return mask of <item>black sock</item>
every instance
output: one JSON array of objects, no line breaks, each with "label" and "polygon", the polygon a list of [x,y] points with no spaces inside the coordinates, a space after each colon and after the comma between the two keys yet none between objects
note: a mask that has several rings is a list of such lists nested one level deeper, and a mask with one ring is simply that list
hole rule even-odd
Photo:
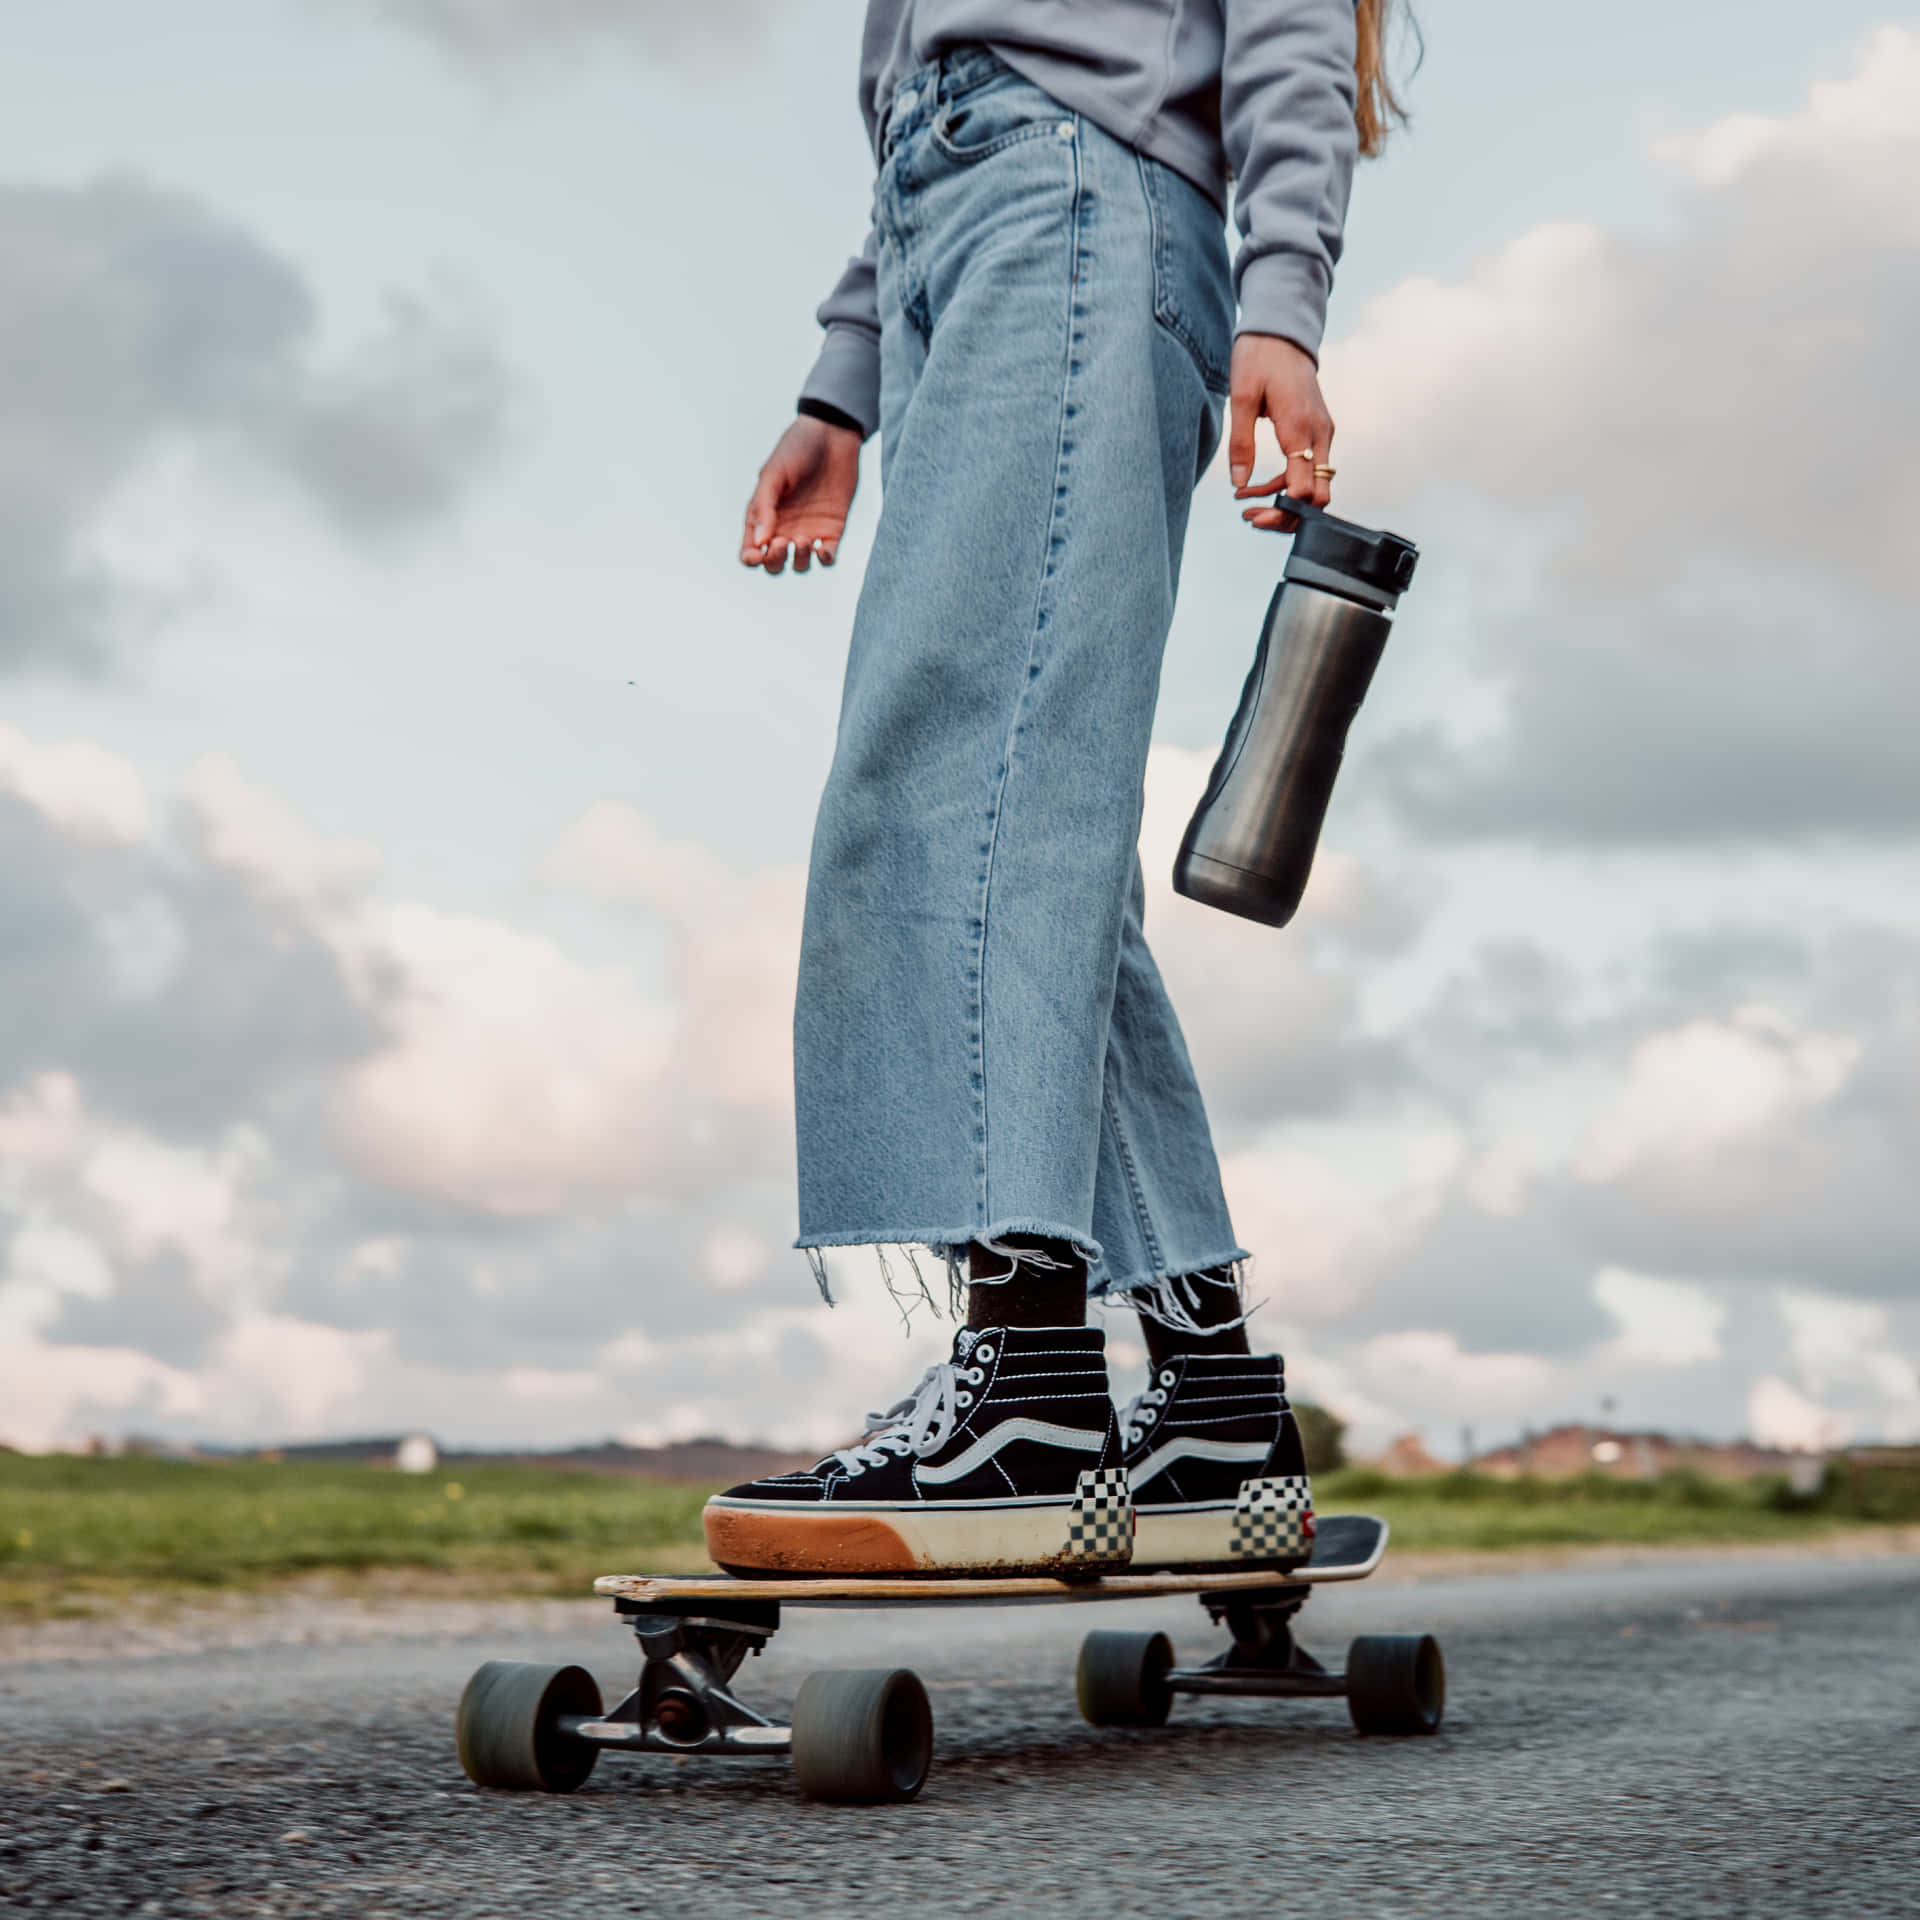
[{"label": "black sock", "polygon": [[[1166,1325],[1143,1312],[1138,1315],[1151,1365],[1156,1368],[1172,1357],[1191,1354],[1230,1356],[1250,1353],[1237,1279],[1232,1267],[1206,1270],[1170,1283],[1179,1290],[1180,1302],[1201,1327],[1216,1330],[1197,1333]],[[1237,1320],[1240,1324],[1220,1325]]]},{"label": "black sock", "polygon": [[997,1245],[1034,1258],[1020,1258],[974,1241],[967,1249],[969,1279],[966,1320],[967,1327],[1057,1327],[1085,1325],[1087,1269],[1085,1259],[1070,1243],[1030,1236],[1009,1236]]}]

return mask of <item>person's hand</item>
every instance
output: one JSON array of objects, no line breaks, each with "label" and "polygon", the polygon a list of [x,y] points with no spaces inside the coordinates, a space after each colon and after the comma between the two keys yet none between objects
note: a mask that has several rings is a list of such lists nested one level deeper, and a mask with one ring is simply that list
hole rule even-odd
[{"label": "person's hand", "polygon": [[[1235,339],[1230,367],[1231,419],[1228,462],[1237,499],[1288,496],[1327,506],[1331,495],[1331,447],[1335,429],[1321,393],[1313,358],[1293,342],[1274,335],[1242,334]],[[1286,461],[1281,472],[1264,481],[1254,478],[1255,422],[1263,415],[1271,421]],[[1271,504],[1247,507],[1242,518],[1258,529],[1291,532],[1299,525],[1295,516],[1283,512],[1284,500],[1275,498]]]},{"label": "person's hand", "polygon": [[825,567],[833,564],[858,482],[861,437],[857,432],[801,414],[788,427],[761,470],[746,511],[740,559],[747,567],[764,567],[769,574],[781,574],[791,551],[794,572],[805,573],[816,553]]}]

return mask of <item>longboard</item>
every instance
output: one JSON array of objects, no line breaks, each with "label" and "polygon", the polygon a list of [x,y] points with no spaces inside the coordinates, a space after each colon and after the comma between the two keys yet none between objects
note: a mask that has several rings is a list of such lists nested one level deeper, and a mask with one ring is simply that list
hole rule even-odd
[{"label": "longboard", "polygon": [[1180,1667],[1165,1632],[1099,1631],[1085,1636],[1075,1685],[1081,1716],[1092,1726],[1160,1726],[1177,1694],[1346,1699],[1356,1731],[1379,1734],[1430,1734],[1439,1726],[1446,1687],[1440,1651],[1430,1636],[1364,1636],[1351,1642],[1345,1672],[1331,1672],[1296,1644],[1291,1623],[1318,1585],[1363,1579],[1379,1566],[1388,1540],[1387,1523],[1370,1515],[1321,1516],[1312,1558],[1297,1568],[1251,1566],[1233,1571],[1123,1573],[1073,1582],[1049,1577],[907,1577],[750,1579],[731,1576],[606,1575],[593,1583],[638,1638],[643,1662],[637,1686],[609,1711],[586,1669],[490,1660],[469,1680],[456,1717],[459,1755],[469,1777],[481,1786],[569,1793],[585,1783],[601,1751],[739,1756],[790,1754],[799,1790],[810,1797],[861,1802],[900,1801],[917,1796],[932,1763],[932,1714],[925,1687],[907,1668],[820,1672],[801,1682],[788,1726],[771,1720],[733,1695],[732,1676],[778,1632],[783,1607],[900,1608],[1083,1602],[1197,1595],[1210,1619],[1231,1633],[1229,1648],[1200,1667]]},{"label": "longboard", "polygon": [[595,1591],[604,1596],[654,1607],[675,1603],[771,1602],[805,1607],[900,1607],[1100,1601],[1217,1593],[1358,1580],[1371,1574],[1383,1559],[1388,1537],[1386,1521],[1367,1515],[1332,1515],[1318,1519],[1312,1560],[1291,1572],[1269,1567],[1226,1572],[1118,1574],[1076,1582],[1047,1577],[840,1576],[831,1578],[749,1578],[733,1576],[606,1575],[594,1580]]}]

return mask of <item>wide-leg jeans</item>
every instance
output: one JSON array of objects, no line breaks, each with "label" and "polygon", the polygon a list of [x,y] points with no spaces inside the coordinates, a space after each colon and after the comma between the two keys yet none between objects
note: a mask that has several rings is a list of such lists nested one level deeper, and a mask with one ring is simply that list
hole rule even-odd
[{"label": "wide-leg jeans", "polygon": [[1200,189],[1069,111],[982,49],[966,49],[910,76],[895,93],[875,199],[882,343],[882,511],[853,629],[837,745],[813,840],[795,1026],[801,1246],[922,1243],[944,1251],[1021,1232],[1074,1241],[1089,1256],[1091,1290],[1135,1288],[1245,1257],[1232,1232],[1209,1128],[1184,1041],[1143,932],[1137,845],[1147,751],[1192,492],[1219,439],[1235,310],[1222,220]]}]

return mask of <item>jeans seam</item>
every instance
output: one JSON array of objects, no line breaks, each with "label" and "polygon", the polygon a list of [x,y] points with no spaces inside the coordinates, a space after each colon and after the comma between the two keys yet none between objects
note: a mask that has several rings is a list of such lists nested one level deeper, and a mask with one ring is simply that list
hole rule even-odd
[{"label": "jeans seam", "polygon": [[977,894],[976,941],[972,975],[973,1001],[970,1040],[974,1066],[977,1170],[983,1229],[992,1219],[987,1085],[984,1052],[984,996],[993,871],[1000,819],[1047,613],[1070,457],[1073,398],[1084,311],[1081,284],[1082,226],[1084,218],[1084,158],[1077,135],[1070,155],[1074,171],[1070,232],[1066,359],[1061,386],[1061,410],[1056,436],[1056,477],[1032,619],[1025,681],[1021,685],[1005,742],[998,782],[994,793]]},{"label": "jeans seam", "polygon": [[1139,1229],[1154,1272],[1159,1273],[1163,1265],[1163,1252],[1153,1225],[1134,1157],[1109,1079],[1102,1089],[1102,1100],[1113,1134]]}]

